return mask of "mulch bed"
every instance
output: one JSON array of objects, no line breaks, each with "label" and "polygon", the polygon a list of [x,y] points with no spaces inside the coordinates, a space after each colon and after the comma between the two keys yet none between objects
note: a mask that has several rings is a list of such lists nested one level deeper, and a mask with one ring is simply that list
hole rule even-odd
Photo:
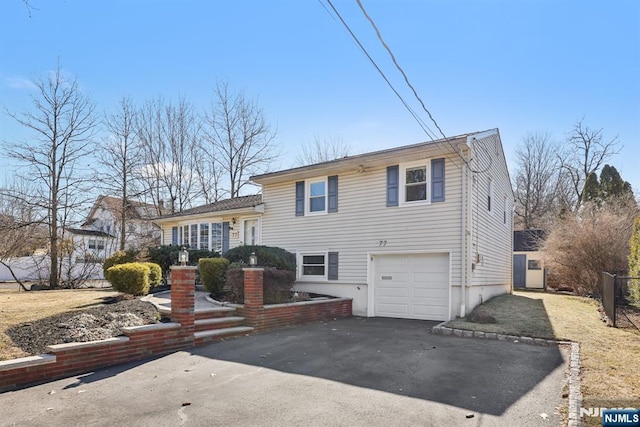
[{"label": "mulch bed", "polygon": [[153,304],[135,299],[129,299],[93,308],[68,312],[27,323],[20,324],[9,328],[6,332],[16,346],[32,355],[46,353],[48,345],[76,342],[85,342],[105,339],[122,335],[121,328],[126,327],[157,323],[161,319],[157,309]]}]

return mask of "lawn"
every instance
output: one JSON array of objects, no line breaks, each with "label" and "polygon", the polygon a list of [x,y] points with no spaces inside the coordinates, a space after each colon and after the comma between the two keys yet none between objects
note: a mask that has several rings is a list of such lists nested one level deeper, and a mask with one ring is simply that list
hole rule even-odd
[{"label": "lawn", "polygon": [[[482,306],[497,320],[496,324],[478,324],[457,320],[449,322],[447,326],[458,328],[573,341],[580,343],[582,368],[581,375],[581,389],[586,407],[592,402],[602,402],[612,405],[633,401],[635,405],[640,405],[640,334],[636,329],[620,329],[608,327],[600,320],[596,302],[592,299],[558,294],[531,292],[516,292],[512,295],[503,295],[492,299]],[[595,421],[592,417],[588,422]]]},{"label": "lawn", "polygon": [[25,352],[13,345],[11,339],[4,333],[8,328],[17,324],[37,320],[53,315],[69,311],[88,308],[102,305],[103,298],[118,295],[111,289],[82,289],[78,290],[67,290],[20,292],[13,290],[0,290],[0,360],[5,360],[28,356]]}]

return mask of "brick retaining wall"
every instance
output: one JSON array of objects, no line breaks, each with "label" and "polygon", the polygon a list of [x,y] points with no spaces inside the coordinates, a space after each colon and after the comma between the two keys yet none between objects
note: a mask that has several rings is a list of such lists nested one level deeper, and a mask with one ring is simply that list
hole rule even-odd
[{"label": "brick retaining wall", "polygon": [[[72,376],[127,362],[141,360],[154,356],[194,347],[195,315],[194,290],[195,276],[195,267],[184,266],[172,266],[171,271],[171,318],[173,322],[123,328],[124,335],[100,341],[60,344],[47,347],[48,354],[4,361],[0,361],[0,392],[14,389],[22,385]],[[263,332],[273,329],[326,319],[348,317],[352,316],[352,299],[344,298],[267,306],[263,306],[263,270],[259,268],[245,269],[245,304],[236,311],[245,318],[247,325],[254,327],[254,332]]]}]

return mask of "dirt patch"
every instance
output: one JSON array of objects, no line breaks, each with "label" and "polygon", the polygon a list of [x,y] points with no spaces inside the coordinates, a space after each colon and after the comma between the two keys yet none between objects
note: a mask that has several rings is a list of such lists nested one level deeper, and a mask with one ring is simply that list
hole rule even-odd
[{"label": "dirt patch", "polygon": [[131,326],[157,323],[160,317],[157,309],[153,304],[136,299],[132,299],[98,307],[59,314],[13,326],[7,329],[6,333],[17,347],[32,355],[47,353],[46,346],[71,342],[84,342],[104,339],[117,336],[122,334],[121,328]]}]

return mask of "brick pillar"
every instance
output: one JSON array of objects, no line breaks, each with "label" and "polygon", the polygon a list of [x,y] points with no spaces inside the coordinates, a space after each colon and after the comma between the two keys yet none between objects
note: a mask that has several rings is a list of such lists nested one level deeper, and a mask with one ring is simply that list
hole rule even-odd
[{"label": "brick pillar", "polygon": [[245,317],[248,323],[255,328],[260,328],[264,320],[263,299],[263,268],[243,268],[244,278],[244,307]]},{"label": "brick pillar", "polygon": [[185,338],[185,344],[193,347],[193,336],[195,329],[194,325],[195,321],[195,286],[196,266],[170,266],[171,276],[171,320],[181,324],[181,328]]}]

